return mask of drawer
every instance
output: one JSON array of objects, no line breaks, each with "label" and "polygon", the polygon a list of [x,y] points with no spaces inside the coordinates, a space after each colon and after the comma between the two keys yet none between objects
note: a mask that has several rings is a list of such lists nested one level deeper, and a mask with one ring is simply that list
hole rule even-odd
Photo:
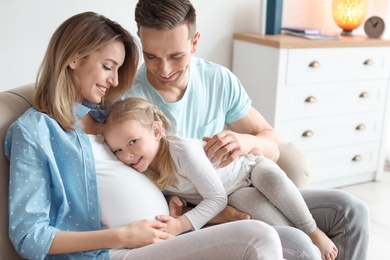
[{"label": "drawer", "polygon": [[390,47],[360,47],[358,48],[324,48],[302,49],[292,49],[288,50],[287,66],[286,71],[286,85],[322,82],[330,82],[356,80],[379,79],[383,79],[387,78],[390,70],[389,59]]},{"label": "drawer", "polygon": [[328,149],[309,152],[306,153],[309,159],[312,173],[311,178],[311,183],[319,182],[332,179],[336,179],[341,177],[346,178],[366,172],[374,172],[377,168],[379,157],[379,148],[380,142],[364,144],[337,148],[338,149]]},{"label": "drawer", "polygon": [[294,86],[285,87],[279,94],[279,98],[280,113],[285,119],[309,117],[313,117],[327,115],[353,113],[372,111],[384,110],[386,101],[387,80],[367,80],[365,81],[358,81],[342,83],[315,84]]},{"label": "drawer", "polygon": [[379,142],[381,138],[383,122],[383,111],[376,112],[342,115],[343,116],[321,117],[308,119],[290,120],[285,120],[281,123],[281,127],[275,129],[283,140],[288,140],[296,144],[302,149],[306,151],[330,148],[354,144],[358,144],[372,142]]}]

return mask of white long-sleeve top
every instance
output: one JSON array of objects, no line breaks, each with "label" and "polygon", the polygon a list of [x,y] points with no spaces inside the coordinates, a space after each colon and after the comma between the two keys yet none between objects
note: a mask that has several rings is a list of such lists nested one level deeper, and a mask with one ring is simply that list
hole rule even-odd
[{"label": "white long-sleeve top", "polygon": [[[212,164],[206,155],[204,149],[205,142],[199,139],[190,139],[186,138],[172,137],[169,148],[171,155],[176,167],[177,173],[177,180],[173,185],[162,192],[166,195],[176,195],[182,197],[188,202],[197,205],[194,209],[185,213],[195,230],[199,229],[226,207],[227,203],[227,195],[241,187],[245,187],[250,185],[249,175],[255,163],[256,156],[251,155],[239,157],[233,162],[227,166],[223,168],[218,167],[219,162]],[[145,174],[153,174],[149,170]]]}]

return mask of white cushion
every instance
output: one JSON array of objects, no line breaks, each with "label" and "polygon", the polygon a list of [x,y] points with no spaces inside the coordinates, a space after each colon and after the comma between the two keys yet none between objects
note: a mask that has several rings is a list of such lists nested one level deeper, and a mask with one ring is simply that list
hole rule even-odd
[{"label": "white cushion", "polygon": [[125,225],[138,220],[145,219],[154,219],[156,215],[169,215],[168,207],[165,198],[161,192],[145,175],[122,163],[115,157],[104,143],[96,136],[90,134],[90,139],[94,155],[96,168],[102,228],[112,228]]}]

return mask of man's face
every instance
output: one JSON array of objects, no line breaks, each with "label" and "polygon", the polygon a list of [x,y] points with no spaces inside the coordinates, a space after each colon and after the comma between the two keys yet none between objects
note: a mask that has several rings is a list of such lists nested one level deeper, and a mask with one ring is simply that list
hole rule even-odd
[{"label": "man's face", "polygon": [[148,70],[148,79],[153,86],[158,89],[170,87],[185,87],[188,82],[188,66],[190,62],[191,54],[195,53],[199,37],[198,32],[195,36],[193,40],[188,37],[188,28],[186,24],[182,24],[171,30],[158,30],[147,28],[140,28],[139,35],[142,45],[145,64]]}]

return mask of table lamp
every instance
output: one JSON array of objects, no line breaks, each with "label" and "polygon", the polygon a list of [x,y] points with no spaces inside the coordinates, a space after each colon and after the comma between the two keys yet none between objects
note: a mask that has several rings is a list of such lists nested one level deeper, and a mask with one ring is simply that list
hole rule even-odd
[{"label": "table lamp", "polygon": [[352,31],[358,27],[363,23],[366,16],[367,4],[367,0],[332,0],[332,13],[334,20],[339,27],[343,30],[341,35],[348,36],[352,36]]}]

